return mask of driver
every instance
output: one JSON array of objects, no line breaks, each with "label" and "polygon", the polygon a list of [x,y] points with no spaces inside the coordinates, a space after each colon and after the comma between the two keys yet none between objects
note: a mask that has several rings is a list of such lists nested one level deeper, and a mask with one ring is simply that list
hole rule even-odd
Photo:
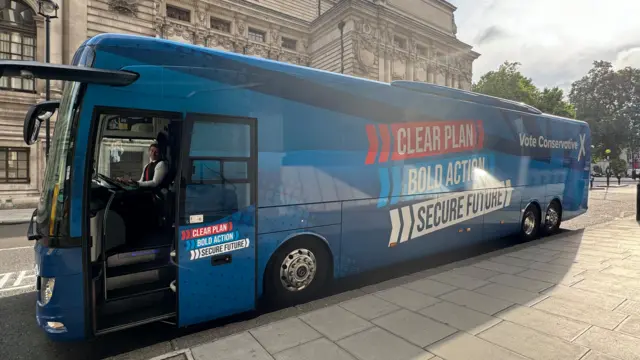
[{"label": "driver", "polygon": [[149,146],[148,152],[150,161],[144,168],[141,177],[137,182],[132,180],[133,183],[137,183],[138,187],[144,187],[153,188],[159,186],[166,175],[168,170],[166,162],[161,159],[159,146],[154,143]]}]

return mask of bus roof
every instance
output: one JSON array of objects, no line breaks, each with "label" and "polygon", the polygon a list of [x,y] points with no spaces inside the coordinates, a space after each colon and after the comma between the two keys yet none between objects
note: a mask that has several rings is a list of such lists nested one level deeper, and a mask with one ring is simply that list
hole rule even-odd
[{"label": "bus roof", "polygon": [[335,79],[350,79],[362,82],[394,87],[452,99],[480,104],[493,107],[539,115],[554,119],[587,124],[584,121],[562,117],[545,113],[534,107],[524,103],[478,93],[422,82],[401,80],[388,83],[350,75],[273,60],[216,49],[164,39],[135,35],[115,33],[103,33],[95,36],[85,41],[84,45],[94,46],[98,49],[102,46],[129,46],[141,48],[145,43],[151,46],[162,43],[184,50],[202,54],[218,54],[232,58],[252,59],[250,61],[264,62],[281,65],[283,69],[294,68],[319,73],[324,73]]}]

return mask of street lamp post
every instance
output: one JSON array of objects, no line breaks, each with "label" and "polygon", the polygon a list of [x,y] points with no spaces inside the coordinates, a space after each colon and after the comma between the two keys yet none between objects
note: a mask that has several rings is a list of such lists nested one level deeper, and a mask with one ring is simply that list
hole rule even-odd
[{"label": "street lamp post", "polygon": [[[45,18],[45,34],[46,40],[45,59],[46,64],[50,62],[50,20],[58,17],[58,13],[59,5],[52,0],[38,0],[38,14]],[[46,156],[48,157],[50,145],[50,118],[47,118],[46,123]],[[47,101],[50,100],[50,80],[46,79],[45,95]]]}]

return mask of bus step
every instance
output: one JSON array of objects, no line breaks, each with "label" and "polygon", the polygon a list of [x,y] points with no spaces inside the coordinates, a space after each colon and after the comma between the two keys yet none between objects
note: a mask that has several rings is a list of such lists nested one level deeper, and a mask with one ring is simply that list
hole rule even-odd
[{"label": "bus step", "polygon": [[154,293],[159,292],[167,291],[169,288],[165,282],[155,282],[151,283],[147,283],[136,285],[131,286],[123,288],[119,288],[107,291],[107,297],[106,301],[110,302],[122,300],[134,297],[142,296]]},{"label": "bus step", "polygon": [[97,324],[96,335],[100,335],[141,325],[154,322],[172,319],[176,318],[175,300],[173,301],[168,301],[151,303],[147,306],[142,308],[137,307],[128,311],[113,313],[101,314]]},{"label": "bus step", "polygon": [[159,258],[151,261],[117,266],[107,268],[107,277],[109,278],[122,276],[132,274],[155,270],[167,267],[173,266],[173,265],[168,258]]},{"label": "bus step", "polygon": [[163,246],[159,247],[138,249],[123,249],[118,253],[108,256],[107,261],[107,267],[117,267],[127,265],[136,264],[144,262],[153,261],[160,259],[165,259],[169,258],[169,253],[171,249],[169,246]]}]

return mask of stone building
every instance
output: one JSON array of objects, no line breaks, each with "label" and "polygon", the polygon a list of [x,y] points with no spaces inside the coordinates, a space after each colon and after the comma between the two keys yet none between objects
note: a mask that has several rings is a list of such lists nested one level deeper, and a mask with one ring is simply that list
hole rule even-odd
[{"label": "stone building", "polygon": [[[58,18],[51,20],[51,62],[68,64],[78,46],[89,37],[106,32],[116,32],[158,37],[257,56],[387,82],[401,79],[428,82],[464,89],[471,88],[472,62],[480,56],[471,47],[456,38],[455,7],[445,0],[54,0],[59,5]],[[45,161],[44,140],[28,148],[22,141],[22,125],[27,106],[44,99],[44,81],[2,77],[0,81],[0,207],[31,206],[37,201],[42,180]],[[38,0],[0,0],[0,59],[45,60],[45,21],[38,13]],[[52,98],[59,96],[61,83],[52,82]]]}]

